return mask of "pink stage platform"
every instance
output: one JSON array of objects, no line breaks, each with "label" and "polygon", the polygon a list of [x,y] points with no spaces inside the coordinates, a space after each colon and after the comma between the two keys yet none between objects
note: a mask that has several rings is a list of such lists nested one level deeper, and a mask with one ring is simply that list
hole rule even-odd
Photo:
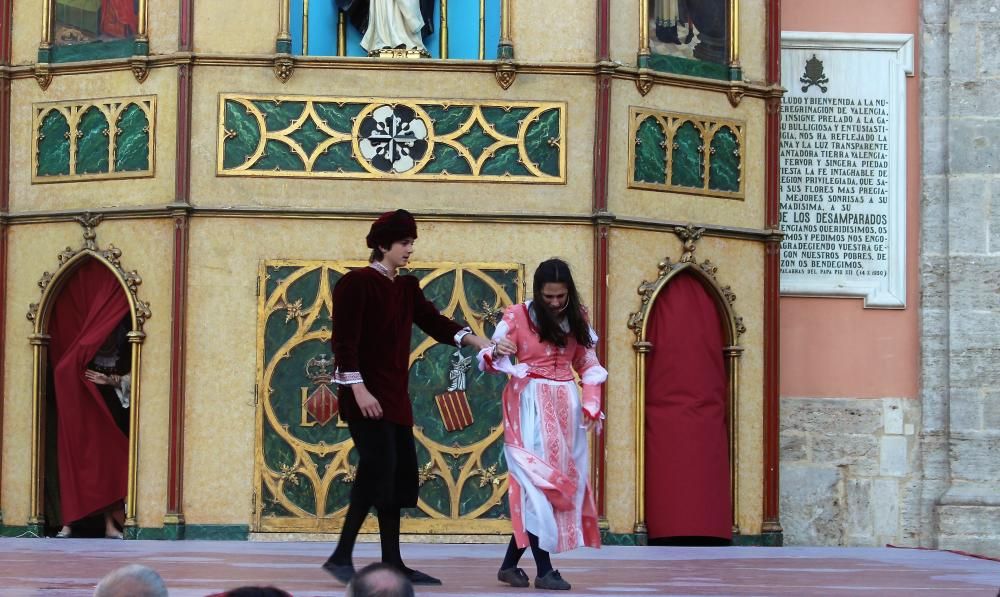
[{"label": "pink stage platform", "polygon": [[[1000,589],[1000,562],[939,551],[882,548],[736,547],[712,548],[651,547],[606,547],[599,550],[582,549],[554,558],[554,563],[574,588],[567,593],[511,588],[496,582],[495,575],[505,545],[433,544],[403,544],[403,554],[408,564],[445,580],[443,587],[419,588],[418,594],[455,597],[560,594],[595,596],[668,595],[897,596],[997,596]],[[118,541],[101,539],[0,539],[0,596],[42,595],[49,596],[90,595],[97,581],[107,572],[126,563],[140,563],[156,569],[164,578],[172,596],[200,596],[248,584],[274,585],[298,596],[343,596],[344,590],[319,567],[334,545],[328,542],[202,541]],[[354,562],[359,567],[378,557],[378,544],[359,543]],[[535,575],[529,552],[522,563],[530,577]]]}]

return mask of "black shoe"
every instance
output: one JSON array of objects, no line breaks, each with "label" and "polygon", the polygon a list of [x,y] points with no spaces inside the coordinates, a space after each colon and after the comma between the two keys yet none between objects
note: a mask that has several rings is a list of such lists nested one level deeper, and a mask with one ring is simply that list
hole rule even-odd
[{"label": "black shoe", "polygon": [[404,575],[408,578],[413,585],[443,585],[442,581],[439,579],[417,570],[406,568],[404,567],[402,571]]},{"label": "black shoe", "polygon": [[540,577],[536,577],[535,582],[535,588],[553,590],[571,590],[571,585],[562,578],[558,570],[552,570]]},{"label": "black shoe", "polygon": [[328,560],[321,567],[330,574],[337,580],[346,586],[351,580],[355,574],[355,570],[352,564],[338,564]]},{"label": "black shoe", "polygon": [[498,571],[497,575],[498,581],[503,582],[513,587],[521,588],[530,586],[530,582],[529,578],[523,569],[518,567],[511,567],[513,568],[502,569]]}]

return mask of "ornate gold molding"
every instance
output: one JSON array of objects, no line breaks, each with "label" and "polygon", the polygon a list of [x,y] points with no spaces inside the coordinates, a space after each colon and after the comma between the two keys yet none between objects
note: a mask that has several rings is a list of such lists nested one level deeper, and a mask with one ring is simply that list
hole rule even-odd
[{"label": "ornate gold molding", "polygon": [[106,266],[120,282],[129,304],[131,328],[127,335],[131,347],[132,373],[129,446],[128,469],[128,485],[126,497],[126,527],[136,527],[137,500],[138,431],[141,379],[141,349],[146,335],[142,328],[151,315],[149,303],[138,298],[138,289],[143,280],[136,270],[126,270],[121,263],[122,251],[113,245],[103,249],[98,245],[96,229],[103,219],[103,215],[87,213],[72,218],[83,227],[83,244],[77,249],[68,247],[57,255],[58,267],[54,273],[44,272],[38,284],[41,290],[40,301],[29,305],[27,318],[33,325],[33,332],[28,338],[33,350],[31,476],[31,504],[30,519],[40,522],[45,521],[44,498],[44,414],[46,399],[49,336],[48,329],[51,311],[64,283],[86,259],[94,259]]}]

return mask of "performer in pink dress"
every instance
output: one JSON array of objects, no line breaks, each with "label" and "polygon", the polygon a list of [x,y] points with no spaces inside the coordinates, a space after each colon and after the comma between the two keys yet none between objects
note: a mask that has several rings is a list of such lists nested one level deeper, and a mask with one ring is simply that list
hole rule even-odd
[{"label": "performer in pink dress", "polygon": [[[503,393],[505,432],[505,454],[510,475],[509,503],[514,532],[497,579],[518,588],[530,585],[527,574],[516,563],[530,544],[537,568],[535,588],[565,590],[571,587],[551,565],[549,553],[559,553],[583,546],[600,547],[600,537],[596,510],[588,478],[589,465],[587,432],[601,421],[601,387],[608,373],[599,363],[594,350],[597,338],[580,303],[568,264],[557,258],[540,263],[533,277],[534,300],[508,307],[492,338],[495,342],[512,341],[516,347],[516,366],[503,351],[484,350],[478,353],[481,371],[506,373],[511,377]],[[578,374],[583,386],[582,397],[573,373]]]}]

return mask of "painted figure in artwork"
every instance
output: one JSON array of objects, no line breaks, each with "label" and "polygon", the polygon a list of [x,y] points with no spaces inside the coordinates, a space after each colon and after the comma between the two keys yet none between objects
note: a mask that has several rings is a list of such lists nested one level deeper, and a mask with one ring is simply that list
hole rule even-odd
[{"label": "painted figure in artwork", "polygon": [[433,32],[434,0],[337,0],[339,9],[344,12],[351,22],[363,35],[361,46],[372,56],[377,56],[386,51],[392,50],[425,56],[430,56],[422,39]]},{"label": "painted figure in artwork", "polygon": [[54,21],[53,40],[58,44],[66,45],[70,44],[95,41],[105,41],[134,38],[138,25],[138,0],[54,0]]},{"label": "painted figure in artwork", "polygon": [[652,53],[725,64],[727,59],[727,8],[729,0],[649,0],[650,49]]}]

